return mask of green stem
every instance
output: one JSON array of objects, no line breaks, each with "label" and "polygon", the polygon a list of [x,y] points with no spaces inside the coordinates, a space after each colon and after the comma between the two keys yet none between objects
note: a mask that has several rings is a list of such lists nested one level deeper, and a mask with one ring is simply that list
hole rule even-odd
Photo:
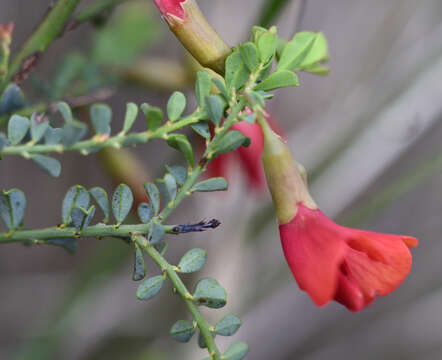
[{"label": "green stem", "polygon": [[4,81],[0,86],[0,91],[1,93],[13,77],[16,74],[20,71],[25,61],[34,56],[38,56],[42,53],[62,34],[69,19],[81,0],[58,0],[52,9],[48,13],[45,18],[28,40],[25,43],[17,55],[13,59],[11,63],[7,74]]},{"label": "green stem", "polygon": [[14,146],[6,146],[0,153],[0,155],[20,155],[27,158],[34,154],[38,154],[61,153],[69,151],[79,152],[86,155],[98,147],[103,148],[107,147],[118,148],[140,144],[145,144],[154,139],[162,138],[167,139],[167,135],[172,132],[176,131],[200,121],[200,112],[196,111],[195,113],[174,123],[168,122],[164,125],[156,130],[139,133],[135,133],[126,135],[122,133],[103,140],[98,136],[91,139],[78,142],[71,146],[63,146],[62,144],[46,145],[35,145],[31,142],[27,144]]},{"label": "green stem", "polygon": [[[121,225],[117,227],[114,225],[107,225],[99,224],[87,227],[85,230],[80,231],[73,227],[52,227],[34,230],[20,230],[7,233],[0,233],[0,244],[8,243],[29,242],[37,244],[44,244],[46,240],[72,238],[84,238],[93,237],[98,238],[105,237],[128,238],[134,233],[148,234],[150,227],[150,223],[146,224],[130,225]],[[176,225],[165,225],[166,233],[175,234],[173,230]]]},{"label": "green stem", "polygon": [[193,297],[184,284],[177,273],[174,266],[168,263],[166,259],[152,246],[149,243],[145,237],[141,236],[134,236],[134,241],[136,241],[139,246],[143,248],[146,252],[158,265],[167,275],[176,290],[183,300],[192,315],[200,330],[202,336],[207,346],[211,359],[217,360],[221,360],[222,356],[215,343],[214,339],[210,330],[211,328],[210,324],[206,321],[193,301]]}]

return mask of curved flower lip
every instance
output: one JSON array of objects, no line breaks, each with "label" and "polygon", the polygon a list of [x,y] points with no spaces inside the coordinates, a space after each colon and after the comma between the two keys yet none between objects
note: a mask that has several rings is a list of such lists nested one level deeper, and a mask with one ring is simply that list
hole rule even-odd
[{"label": "curved flower lip", "polygon": [[154,0],[156,4],[163,16],[172,15],[173,15],[181,19],[185,19],[185,12],[181,4],[181,3],[187,1],[185,0]]},{"label": "curved flower lip", "polygon": [[377,296],[384,296],[395,290],[407,276],[412,266],[412,257],[409,249],[418,246],[418,239],[408,236],[385,234],[348,228],[338,225],[325,216],[319,209],[310,209],[299,202],[297,215],[288,223],[280,225],[281,240],[285,256],[293,274],[300,288],[308,293],[316,305],[323,306],[334,300],[344,305],[351,311],[358,312],[373,302]]}]

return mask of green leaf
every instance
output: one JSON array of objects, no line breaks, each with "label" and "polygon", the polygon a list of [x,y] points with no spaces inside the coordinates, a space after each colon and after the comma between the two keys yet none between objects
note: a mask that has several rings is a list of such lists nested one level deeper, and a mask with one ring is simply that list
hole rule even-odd
[{"label": "green leaf", "polygon": [[227,294],[224,288],[222,288],[218,282],[214,279],[206,278],[199,281],[195,289],[194,295],[194,299],[197,304],[206,306],[210,308],[214,308],[216,309],[225,306],[227,299]]},{"label": "green leaf", "polygon": [[11,82],[3,93],[0,100],[0,115],[8,114],[20,109],[25,106],[25,99],[23,94],[20,88],[15,84]]},{"label": "green leaf", "polygon": [[133,281],[139,281],[145,278],[146,274],[146,268],[144,260],[142,251],[139,247],[137,243],[135,243],[134,262],[133,278],[132,276]]},{"label": "green leaf", "polygon": [[50,145],[55,145],[60,143],[63,137],[63,129],[59,128],[52,128],[50,125],[45,133],[44,138],[45,144]]},{"label": "green leaf", "polygon": [[298,78],[296,74],[290,71],[286,70],[281,70],[272,74],[267,78],[260,83],[255,87],[255,90],[269,91],[281,88],[293,86],[299,86],[299,82]]},{"label": "green leaf", "polygon": [[199,121],[198,123],[191,125],[192,129],[199,135],[206,139],[210,139],[211,136],[209,126],[206,121]]},{"label": "green leaf", "polygon": [[80,207],[84,209],[88,208],[90,200],[90,196],[87,190],[83,187],[79,185],[75,185],[69,189],[65,196],[62,206],[62,218],[63,224],[68,225],[72,222],[71,216],[72,210],[75,207]]},{"label": "green leaf", "polygon": [[178,91],[175,91],[170,98],[167,105],[167,111],[169,119],[173,122],[178,120],[181,116],[185,109],[186,105],[186,99],[184,94]]},{"label": "green leaf", "polygon": [[139,300],[148,300],[152,298],[158,294],[164,284],[165,280],[165,278],[162,274],[157,276],[153,277],[146,280],[141,284],[139,286],[137,291],[136,296]]},{"label": "green leaf", "polygon": [[146,118],[147,126],[148,130],[153,131],[154,131],[160,127],[161,127],[163,120],[164,115],[162,110],[160,108],[156,107],[152,107],[146,103],[141,104],[141,110],[142,110]]},{"label": "green leaf", "polygon": [[217,87],[221,94],[227,102],[229,99],[229,97],[224,79],[214,78],[212,80],[216,87]]},{"label": "green leaf", "polygon": [[169,136],[167,141],[168,145],[181,152],[184,156],[189,165],[193,168],[195,164],[194,161],[194,156],[192,147],[186,136],[182,134],[173,134]]},{"label": "green leaf", "polygon": [[187,178],[187,169],[181,166],[169,166],[167,165],[165,166],[168,172],[174,177],[176,181],[180,186],[184,185],[185,182]]},{"label": "green leaf", "polygon": [[226,104],[225,102],[220,96],[216,95],[212,95],[206,98],[206,106],[207,112],[211,121],[217,126],[219,126],[223,117]]},{"label": "green leaf", "polygon": [[89,190],[89,191],[93,198],[99,206],[105,217],[103,222],[106,223],[110,220],[110,209],[108,196],[106,191],[103,189],[99,187],[95,187]]},{"label": "green leaf", "polygon": [[202,269],[206,263],[207,257],[206,251],[202,249],[196,248],[189,251],[183,256],[178,265],[182,273],[191,273],[196,272]]},{"label": "green leaf", "polygon": [[97,134],[105,134],[109,135],[111,131],[110,125],[112,117],[112,112],[111,108],[107,105],[103,104],[93,104],[90,109],[90,115],[92,124],[94,129]]},{"label": "green leaf", "polygon": [[164,238],[165,234],[165,227],[157,221],[153,220],[150,227],[149,232],[148,239],[152,246],[153,245],[157,244]]},{"label": "green leaf", "polygon": [[262,63],[266,64],[274,58],[278,42],[278,38],[276,33],[268,32],[266,32],[260,36],[257,42],[260,58]]},{"label": "green leaf", "polygon": [[246,137],[240,132],[236,130],[232,130],[225,135],[217,144],[214,150],[216,154],[220,154],[232,152],[238,148],[243,145],[248,145],[250,139]]},{"label": "green leaf", "polygon": [[199,105],[203,109],[205,105],[205,98],[209,96],[211,91],[212,83],[211,77],[209,73],[205,71],[199,71],[197,74],[197,79],[195,85],[195,95]]},{"label": "green leaf", "polygon": [[132,192],[128,186],[124,184],[120,184],[115,191],[112,198],[112,208],[114,217],[117,221],[118,225],[122,223],[125,219],[129,213],[132,207],[134,198]]},{"label": "green leaf", "polygon": [[65,122],[69,122],[73,120],[72,112],[70,107],[67,103],[63,102],[59,102],[57,105],[57,107],[63,118]]},{"label": "green leaf", "polygon": [[169,201],[174,201],[177,195],[178,187],[177,189],[177,184],[175,178],[170,174],[166,174],[164,178],[165,185],[167,190]]},{"label": "green leaf", "polygon": [[198,183],[194,185],[192,189],[193,191],[202,192],[224,191],[228,190],[228,184],[226,179],[221,177],[217,177],[219,178],[212,178]]},{"label": "green leaf", "polygon": [[48,156],[36,154],[37,155],[32,155],[31,158],[41,169],[45,171],[50,175],[54,177],[58,177],[60,175],[61,171],[61,165],[59,161]]},{"label": "green leaf", "polygon": [[227,58],[226,63],[226,84],[229,89],[236,88],[234,89],[239,90],[247,81],[250,75],[250,73],[239,52],[235,52]]},{"label": "green leaf", "polygon": [[225,358],[228,360],[240,360],[244,359],[247,354],[249,350],[248,346],[245,342],[238,341],[229,346],[229,347],[224,354]]},{"label": "green leaf", "polygon": [[294,38],[286,44],[282,52],[281,57],[278,64],[277,70],[288,70],[295,71],[300,69],[303,67],[311,65],[319,61],[325,61],[328,57],[328,52],[326,40],[321,33],[307,32],[301,32],[296,34]]},{"label": "green leaf", "polygon": [[149,201],[152,206],[156,215],[158,213],[160,209],[160,192],[157,186],[153,183],[145,183],[144,186],[149,199]]},{"label": "green leaf", "polygon": [[50,239],[45,241],[46,244],[61,247],[63,248],[71,254],[74,254],[76,251],[78,242],[77,239],[73,238],[62,238],[58,239]]},{"label": "green leaf", "polygon": [[37,143],[42,139],[49,127],[49,123],[48,119],[44,116],[38,116],[37,113],[33,113],[31,117],[30,123],[30,127],[31,139],[36,143]]},{"label": "green leaf", "polygon": [[13,115],[10,119],[8,123],[8,138],[11,144],[12,145],[16,145],[20,143],[24,139],[29,129],[30,123],[28,118],[17,115]]},{"label": "green leaf", "polygon": [[257,68],[259,64],[259,55],[258,50],[255,44],[251,42],[247,42],[239,46],[239,51],[242,59],[250,72],[254,72]]},{"label": "green leaf", "polygon": [[75,120],[71,120],[71,121],[65,123],[63,127],[63,132],[62,141],[63,145],[68,147],[71,146],[82,139],[83,138],[87,131],[87,126],[83,123]]},{"label": "green leaf", "polygon": [[27,202],[25,195],[21,190],[17,189],[12,189],[8,191],[1,190],[0,195],[0,216],[3,220],[7,227],[11,230],[17,229],[21,224],[24,218],[25,211]]},{"label": "green leaf", "polygon": [[147,223],[151,220],[154,215],[154,211],[151,205],[148,204],[143,202],[144,203],[140,203],[137,210],[138,216],[142,223]]},{"label": "green leaf", "polygon": [[323,34],[319,32],[316,35],[315,41],[312,48],[302,62],[299,68],[303,69],[319,62],[325,61],[329,58],[327,41]]},{"label": "green leaf", "polygon": [[133,125],[135,121],[138,114],[138,108],[136,104],[132,103],[128,103],[126,106],[125,120],[124,121],[123,132],[125,133],[129,132]]},{"label": "green leaf", "polygon": [[88,211],[81,207],[73,207],[71,214],[72,220],[72,222],[75,228],[80,231],[83,230],[88,227],[93,218],[95,214],[95,206],[91,206]]},{"label": "green leaf", "polygon": [[225,336],[231,336],[235,334],[242,324],[240,319],[237,316],[230,314],[224,317],[217,323],[215,327],[215,331],[218,335]]},{"label": "green leaf", "polygon": [[192,322],[191,322],[184,320],[178,320],[172,327],[170,331],[170,336],[175,340],[182,343],[186,343],[189,342],[193,335],[195,334],[196,330]]}]

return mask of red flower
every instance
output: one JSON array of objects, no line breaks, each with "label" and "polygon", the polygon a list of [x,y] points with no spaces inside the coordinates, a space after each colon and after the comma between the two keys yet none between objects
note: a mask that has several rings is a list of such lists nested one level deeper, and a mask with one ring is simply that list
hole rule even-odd
[{"label": "red flower", "polygon": [[299,172],[299,168],[293,159],[288,148],[270,128],[266,122],[262,122],[264,137],[264,146],[263,163],[268,184],[273,200],[278,220],[283,251],[293,274],[300,288],[308,293],[317,306],[322,306],[334,299],[352,311],[359,311],[374,301],[376,296],[384,296],[395,290],[407,276],[412,266],[412,257],[409,249],[418,246],[418,239],[407,236],[384,234],[348,228],[336,224],[323,214],[309,194],[306,182]]},{"label": "red flower", "polygon": [[186,0],[154,0],[156,4],[163,16],[172,15],[173,15],[182,19],[185,17],[185,13],[181,3],[185,1]]},{"label": "red flower", "polygon": [[279,226],[283,251],[293,274],[300,288],[308,293],[317,306],[326,305],[330,300],[335,300],[342,304],[352,311],[359,311],[374,301],[375,296],[384,296],[395,290],[407,276],[411,268],[412,262],[411,254],[409,249],[418,245],[417,239],[407,236],[383,234],[343,227],[336,224],[328,218],[318,209],[311,209],[300,203],[295,217],[288,223]]}]

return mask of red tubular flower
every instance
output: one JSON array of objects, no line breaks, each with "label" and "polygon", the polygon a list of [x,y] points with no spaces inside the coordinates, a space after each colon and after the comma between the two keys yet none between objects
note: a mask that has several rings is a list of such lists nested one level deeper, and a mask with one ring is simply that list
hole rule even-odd
[{"label": "red tubular flower", "polygon": [[384,234],[348,228],[336,224],[323,214],[309,194],[308,189],[288,148],[264,121],[263,123],[264,139],[263,163],[269,188],[272,194],[279,225],[281,240],[284,253],[291,270],[300,288],[308,293],[316,305],[323,306],[333,300],[342,304],[352,311],[358,312],[374,301],[376,296],[384,296],[395,290],[407,276],[412,266],[412,257],[409,249],[418,246],[418,239],[407,236]]}]

